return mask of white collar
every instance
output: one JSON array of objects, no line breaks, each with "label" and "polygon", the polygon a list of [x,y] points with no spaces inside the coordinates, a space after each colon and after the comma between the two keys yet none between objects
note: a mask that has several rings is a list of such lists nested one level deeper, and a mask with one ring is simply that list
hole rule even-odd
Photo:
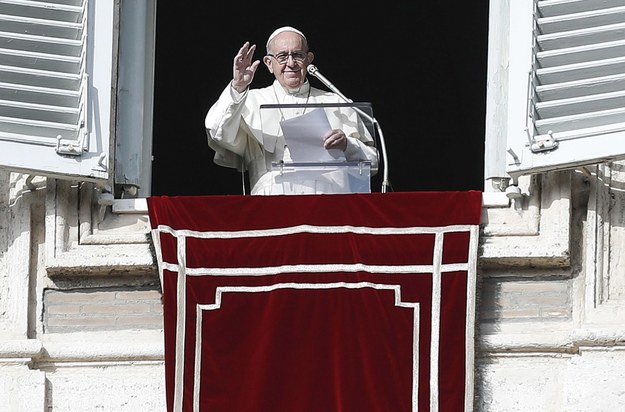
[{"label": "white collar", "polygon": [[276,80],[275,80],[273,85],[275,92],[281,96],[289,95],[294,96],[308,96],[310,89],[310,84],[307,79],[303,85],[296,89],[288,89],[284,87]]}]

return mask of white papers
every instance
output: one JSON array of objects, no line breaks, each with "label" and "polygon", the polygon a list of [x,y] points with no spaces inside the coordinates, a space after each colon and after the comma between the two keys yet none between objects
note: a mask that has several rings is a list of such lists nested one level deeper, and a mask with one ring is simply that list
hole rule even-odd
[{"label": "white papers", "polygon": [[305,114],[288,120],[281,121],[281,126],[285,140],[293,162],[320,162],[342,160],[346,160],[343,151],[336,149],[326,150],[323,145],[323,138],[332,130],[325,111],[321,108],[317,108]]}]

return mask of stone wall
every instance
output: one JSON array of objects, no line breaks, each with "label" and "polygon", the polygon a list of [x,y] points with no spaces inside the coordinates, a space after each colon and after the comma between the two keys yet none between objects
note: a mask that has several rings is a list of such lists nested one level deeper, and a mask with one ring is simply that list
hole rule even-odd
[{"label": "stone wall", "polygon": [[161,293],[159,288],[147,289],[137,288],[133,289],[119,288],[100,288],[63,290],[50,288],[44,291],[43,300],[44,313],[43,318],[44,333],[132,329],[163,329]]},{"label": "stone wall", "polygon": [[[28,181],[27,176],[0,174],[0,230],[0,404],[12,411],[165,411],[162,314],[160,284],[150,251],[144,214],[125,216],[89,203],[93,187],[37,179]],[[625,338],[621,249],[623,245],[621,233],[625,214],[620,168],[609,167],[589,173],[551,175],[527,183],[524,200],[485,213],[478,271],[476,319],[475,410],[484,412],[533,411],[557,412],[566,411],[603,412],[625,408]]]}]

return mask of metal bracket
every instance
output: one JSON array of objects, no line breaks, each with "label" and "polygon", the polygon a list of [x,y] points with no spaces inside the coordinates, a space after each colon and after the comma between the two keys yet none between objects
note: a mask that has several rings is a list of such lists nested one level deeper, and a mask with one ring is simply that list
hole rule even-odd
[{"label": "metal bracket", "polygon": [[537,136],[534,138],[532,143],[529,149],[534,153],[553,150],[557,149],[559,144],[557,140],[553,138],[553,134],[550,130],[547,135]]},{"label": "metal bracket", "polygon": [[55,149],[56,153],[60,155],[68,155],[79,156],[83,153],[83,149],[80,144],[80,142],[74,141],[63,143],[61,135],[57,135],[57,141]]},{"label": "metal bracket", "polygon": [[63,143],[62,139],[62,135],[57,135],[57,140],[55,149],[57,154],[61,155],[80,156],[85,152],[88,148],[89,131],[86,125],[85,119],[81,119],[79,126],[78,139],[74,141],[75,140],[70,140]]}]

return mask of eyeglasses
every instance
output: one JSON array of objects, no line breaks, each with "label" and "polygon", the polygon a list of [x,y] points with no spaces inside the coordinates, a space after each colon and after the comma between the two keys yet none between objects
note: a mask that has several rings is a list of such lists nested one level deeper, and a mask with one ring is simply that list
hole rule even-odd
[{"label": "eyeglasses", "polygon": [[307,57],[307,53],[302,51],[295,51],[293,52],[281,52],[275,55],[271,54],[267,54],[267,56],[272,57],[276,59],[278,63],[282,65],[287,63],[289,57],[292,57],[294,61],[300,63],[304,61]]}]

